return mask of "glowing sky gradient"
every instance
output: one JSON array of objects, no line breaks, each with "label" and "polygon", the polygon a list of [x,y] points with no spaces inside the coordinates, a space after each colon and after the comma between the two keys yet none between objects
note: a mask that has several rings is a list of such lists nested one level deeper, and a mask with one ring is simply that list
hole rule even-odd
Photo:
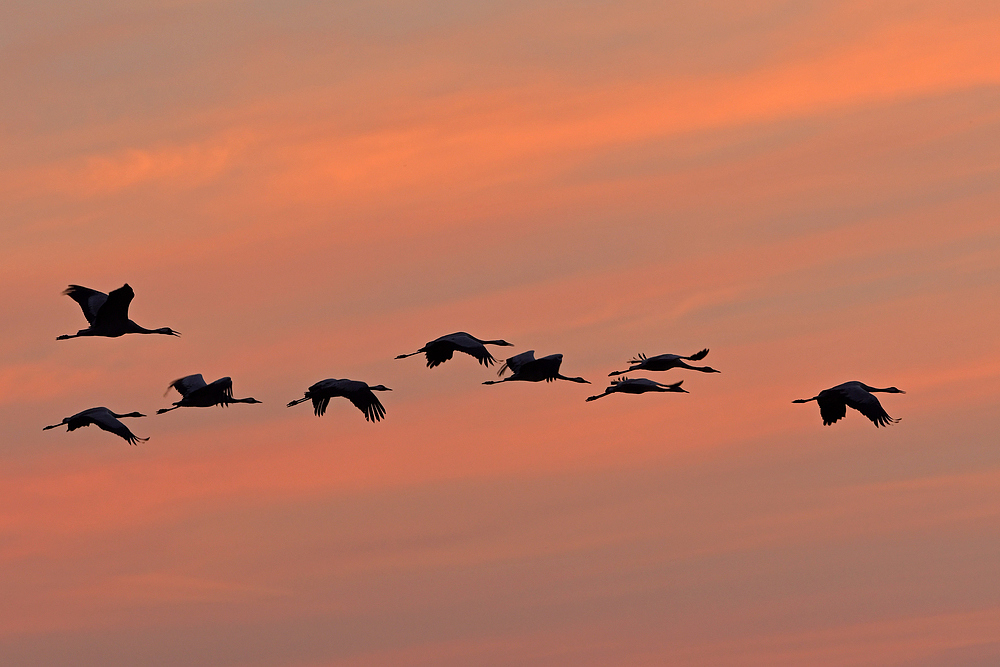
[{"label": "glowing sky gradient", "polygon": [[[0,14],[0,279],[5,288],[0,330],[0,663],[25,666],[344,667],[469,665],[974,666],[1000,664],[1000,10],[995,1],[789,2],[253,2],[173,0],[133,3],[8,1]],[[595,384],[481,386],[494,375],[465,356],[429,371],[420,359],[392,359],[457,330],[515,343],[499,352],[564,353],[563,372]],[[181,410],[128,423],[147,442],[135,448],[98,429],[41,432],[41,427],[93,405],[154,415],[169,381],[190,373],[234,377],[234,392],[265,404]],[[78,306],[60,293],[70,282],[108,291],[128,282],[137,292],[130,315],[145,327],[172,326],[184,335],[54,341],[85,326]],[[718,376],[672,371],[649,378],[678,381],[692,393],[586,399],[635,353],[692,353],[706,346]],[[907,390],[882,402],[899,425],[877,430],[857,412],[824,429],[815,406],[790,403],[848,379]],[[334,376],[385,384],[386,421],[371,425],[343,399],[318,420],[307,406],[284,408],[314,382]]]}]

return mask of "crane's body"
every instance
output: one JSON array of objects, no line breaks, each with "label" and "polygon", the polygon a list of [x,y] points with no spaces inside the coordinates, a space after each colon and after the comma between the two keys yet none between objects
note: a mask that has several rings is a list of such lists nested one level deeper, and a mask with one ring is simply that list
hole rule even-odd
[{"label": "crane's body", "polygon": [[487,381],[483,383],[489,385],[512,381],[519,381],[538,382],[543,381],[550,382],[558,379],[581,383],[590,383],[581,377],[568,377],[560,374],[560,368],[563,358],[563,354],[554,354],[535,359],[533,349],[505,360],[498,373],[501,378],[507,370],[512,371],[512,375],[497,381]]},{"label": "crane's body", "polygon": [[176,389],[182,396],[181,400],[173,403],[173,407],[158,410],[156,414],[162,414],[181,407],[209,407],[217,405],[225,407],[233,403],[248,403],[252,404],[261,402],[254,398],[233,398],[232,379],[228,377],[224,377],[207,384],[201,374],[194,374],[177,379],[168,385],[168,393],[171,388]]},{"label": "crane's body", "polygon": [[497,362],[484,345],[511,346],[513,345],[503,340],[481,340],[465,332],[455,332],[435,339],[413,353],[397,355],[396,359],[406,358],[421,353],[425,354],[428,368],[433,368],[451,359],[456,351],[465,353],[475,358],[485,367]]},{"label": "crane's body", "polygon": [[385,415],[385,409],[373,391],[392,391],[383,385],[370,386],[365,382],[346,379],[331,379],[321,380],[309,387],[303,398],[291,401],[287,404],[288,408],[311,399],[316,416],[323,416],[332,397],[345,397],[365,415],[367,421],[376,422],[381,420]]},{"label": "crane's body", "polygon": [[108,294],[77,285],[71,285],[62,293],[69,296],[79,304],[90,326],[86,329],[79,330],[76,334],[58,336],[57,341],[78,337],[98,336],[103,337],[118,337],[129,333],[146,334],[158,334],[178,336],[179,333],[167,327],[156,329],[145,329],[127,317],[129,306],[135,294],[128,283]]},{"label": "crane's body", "polygon": [[894,387],[884,388],[872,387],[858,381],[852,381],[821,391],[818,395],[808,399],[796,399],[792,403],[805,403],[816,400],[819,406],[824,425],[830,425],[845,417],[847,406],[856,409],[873,422],[876,427],[888,425],[900,421],[890,417],[884,409],[873,392],[895,393],[906,393]]},{"label": "crane's body", "polygon": [[137,445],[138,441],[148,441],[148,438],[138,438],[118,419],[122,418],[145,417],[142,413],[135,412],[123,414],[117,414],[105,407],[94,407],[65,418],[60,423],[44,427],[43,430],[53,429],[63,425],[67,425],[67,431],[72,431],[82,427],[86,427],[92,424],[97,426],[101,429],[115,434],[123,438],[131,445]]},{"label": "crane's body", "polygon": [[685,361],[697,361],[703,359],[708,353],[709,349],[704,349],[690,356],[683,356],[675,354],[662,354],[651,357],[647,357],[641,353],[631,359],[628,363],[633,364],[627,370],[610,372],[609,376],[621,375],[633,371],[665,371],[675,368],[679,368],[710,373],[716,373],[721,372],[708,366],[701,367],[689,365]]},{"label": "crane's body", "polygon": [[651,392],[668,392],[689,393],[685,389],[681,388],[682,380],[672,384],[665,384],[644,378],[638,378],[634,379],[626,378],[613,380],[610,386],[601,394],[589,397],[585,400],[593,401],[613,393],[639,394]]}]

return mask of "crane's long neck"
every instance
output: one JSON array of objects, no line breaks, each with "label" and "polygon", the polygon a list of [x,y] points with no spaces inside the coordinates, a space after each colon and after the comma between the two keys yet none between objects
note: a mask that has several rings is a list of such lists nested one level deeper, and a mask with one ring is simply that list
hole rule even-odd
[{"label": "crane's long neck", "polygon": [[156,329],[149,329],[145,328],[131,320],[128,320],[126,327],[127,333],[149,334],[157,334],[179,336],[180,334],[168,327],[163,327]]},{"label": "crane's long neck", "polygon": [[581,377],[570,377],[564,376],[560,374],[556,374],[555,378],[574,382],[590,384],[590,382]]},{"label": "crane's long neck", "polygon": [[691,370],[703,372],[708,373],[715,373],[720,372],[713,368],[709,367],[699,367],[690,365],[682,361],[677,362],[678,367],[679,367]]}]

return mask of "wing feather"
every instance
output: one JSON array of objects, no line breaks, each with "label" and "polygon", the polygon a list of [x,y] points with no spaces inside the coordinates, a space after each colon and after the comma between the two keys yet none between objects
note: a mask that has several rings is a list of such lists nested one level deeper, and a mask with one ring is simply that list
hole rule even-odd
[{"label": "wing feather", "polygon": [[433,368],[453,358],[453,347],[445,343],[435,341],[425,346],[425,350],[426,364],[428,368]]},{"label": "wing feather", "polygon": [[201,374],[194,374],[177,379],[168,385],[168,389],[173,388],[177,390],[182,396],[186,396],[193,392],[206,386],[206,382]]},{"label": "wing feather", "polygon": [[63,294],[68,296],[78,303],[82,310],[85,317],[90,325],[94,325],[98,312],[107,300],[109,295],[92,289],[77,285],[69,285]]},{"label": "wing feather", "polygon": [[95,326],[106,326],[112,323],[124,323],[128,318],[128,312],[129,306],[134,296],[134,292],[130,286],[126,283],[122,287],[112,291],[108,294],[107,298],[96,314],[95,321]]},{"label": "wing feather", "polygon": [[534,350],[527,351],[506,359],[498,371],[498,376],[502,377],[505,371],[511,370],[513,374],[517,374],[522,367],[529,363],[535,361],[534,354]]},{"label": "wing feather", "polygon": [[876,427],[888,425],[895,422],[886,412],[875,395],[860,387],[854,386],[849,386],[842,389],[846,405],[857,410],[874,423]]},{"label": "wing feather", "polygon": [[821,391],[817,398],[824,425],[830,425],[845,417],[846,413],[846,406],[843,395],[837,388]]},{"label": "wing feather", "polygon": [[366,421],[380,421],[385,414],[385,409],[372,391],[365,386],[363,389],[352,391],[347,397],[355,406],[365,414]]}]

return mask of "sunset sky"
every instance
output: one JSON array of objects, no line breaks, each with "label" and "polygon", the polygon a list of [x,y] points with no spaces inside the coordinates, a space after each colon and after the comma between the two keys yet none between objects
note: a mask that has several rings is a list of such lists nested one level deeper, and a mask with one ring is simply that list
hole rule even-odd
[{"label": "sunset sky", "polygon": [[[142,2],[8,0],[0,11],[0,268],[5,313],[0,319],[0,665],[97,667],[832,666],[983,667],[1000,663],[1000,6],[994,0],[509,2],[147,0]],[[454,330],[514,342],[494,355],[563,353],[562,372],[594,383],[481,385],[496,374],[463,354],[432,370],[420,358],[393,359]],[[171,327],[184,335],[54,340],[87,326],[78,305],[60,292],[73,283],[107,292],[127,282],[136,292],[129,315],[146,328]],[[683,383],[689,394],[615,395],[587,404],[635,354],[693,353],[707,346],[714,375],[678,370],[629,376]],[[851,379],[907,391],[880,399],[898,425],[877,429],[857,411],[825,428],[816,406],[790,403]],[[285,404],[325,377],[387,385],[385,421],[371,424],[344,399],[334,399],[324,418]],[[174,378],[232,376],[235,395],[264,403],[155,413],[179,398],[163,392]],[[146,442],[134,447],[98,428],[41,430],[94,405],[150,415],[127,423]]]}]

